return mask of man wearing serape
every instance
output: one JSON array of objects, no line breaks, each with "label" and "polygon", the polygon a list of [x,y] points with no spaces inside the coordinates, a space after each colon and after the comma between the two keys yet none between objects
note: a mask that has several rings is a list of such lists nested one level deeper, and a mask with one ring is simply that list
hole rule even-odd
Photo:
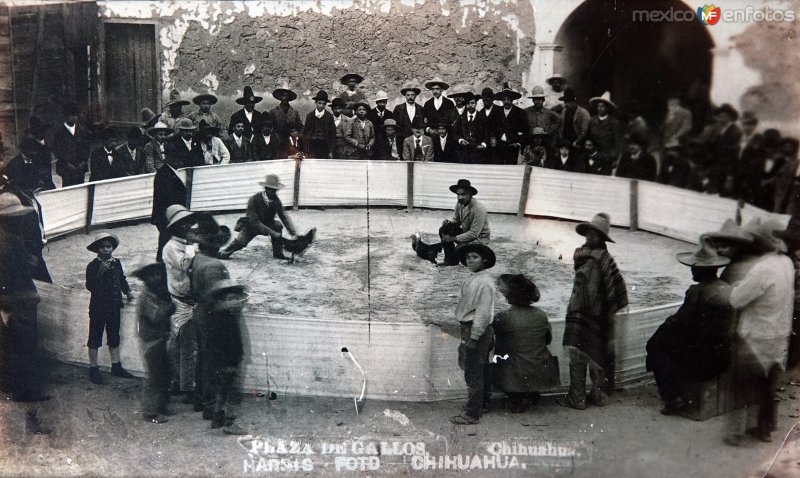
[{"label": "man wearing serape", "polygon": [[615,242],[609,237],[610,219],[607,213],[598,213],[591,221],[579,224],[576,228],[577,233],[586,237],[586,243],[574,252],[575,280],[567,312],[563,341],[564,348],[570,359],[570,382],[568,394],[558,401],[560,405],[581,410],[585,409],[587,396],[585,389],[587,367],[592,383],[589,399],[599,406],[604,405],[614,385],[614,314],[628,304],[626,284],[606,246],[606,241]]}]

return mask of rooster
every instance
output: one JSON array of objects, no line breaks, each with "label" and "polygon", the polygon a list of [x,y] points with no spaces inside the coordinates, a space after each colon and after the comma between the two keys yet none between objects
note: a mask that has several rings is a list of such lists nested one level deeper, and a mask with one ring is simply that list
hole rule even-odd
[{"label": "rooster", "polygon": [[423,242],[420,237],[419,233],[416,233],[411,236],[412,242],[412,248],[420,258],[427,260],[435,264],[437,263],[436,259],[438,255],[442,250],[443,247],[441,243],[434,244],[430,245]]},{"label": "rooster", "polygon": [[305,251],[312,243],[315,237],[316,232],[316,228],[312,228],[309,232],[304,235],[297,236],[295,239],[287,239],[284,243],[284,250],[291,253],[291,257],[289,259],[289,264],[294,263],[296,254],[298,256],[302,255]]}]

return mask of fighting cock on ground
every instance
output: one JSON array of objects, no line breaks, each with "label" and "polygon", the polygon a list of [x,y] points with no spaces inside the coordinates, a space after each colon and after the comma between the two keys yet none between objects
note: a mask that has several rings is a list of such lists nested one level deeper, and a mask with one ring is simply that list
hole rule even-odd
[{"label": "fighting cock on ground", "polygon": [[427,244],[421,240],[419,233],[416,233],[411,236],[412,242],[412,248],[420,258],[427,260],[434,264],[438,263],[436,259],[438,255],[442,250],[443,247],[441,243],[433,244],[431,245]]},{"label": "fighting cock on ground", "polygon": [[295,256],[299,256],[303,254],[307,248],[311,245],[315,237],[316,232],[316,228],[313,228],[304,235],[300,235],[293,239],[287,239],[284,243],[284,250],[292,254],[289,260],[289,264],[294,263],[295,259]]}]

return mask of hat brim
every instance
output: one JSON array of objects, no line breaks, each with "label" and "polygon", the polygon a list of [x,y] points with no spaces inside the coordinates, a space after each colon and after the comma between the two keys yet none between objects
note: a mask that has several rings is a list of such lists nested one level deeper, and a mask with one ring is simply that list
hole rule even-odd
[{"label": "hat brim", "polygon": [[106,240],[111,240],[112,244],[112,251],[119,247],[119,240],[114,234],[109,234],[109,235],[99,238],[95,240],[86,247],[87,250],[97,253],[97,249],[100,243]]},{"label": "hat brim", "polygon": [[196,125],[192,125],[192,128],[181,126],[176,125],[174,129],[176,131],[182,131],[180,130],[189,131],[195,131],[198,129]]},{"label": "hat brim", "polygon": [[615,243],[615,242],[607,233],[600,229],[594,224],[586,222],[585,223],[581,223],[576,226],[576,231],[579,235],[584,236],[586,235],[587,229],[593,230],[599,233],[605,241]]},{"label": "hat brim", "polygon": [[742,235],[739,235],[717,231],[715,232],[704,233],[704,236],[709,238],[712,240],[719,240],[736,242],[744,244],[750,244],[753,242],[753,238]]},{"label": "hat brim", "polygon": [[251,98],[240,97],[242,98],[236,98],[235,103],[236,103],[240,105],[244,105],[245,101],[250,100],[255,104],[260,103],[263,99],[264,98],[259,96],[255,96]]},{"label": "hat brim", "polygon": [[157,273],[166,274],[166,270],[163,262],[158,262],[154,263],[151,263],[138,268],[131,273],[132,276],[142,280]]},{"label": "hat brim", "polygon": [[485,261],[485,269],[491,269],[496,263],[496,256],[493,250],[484,244],[472,242],[456,248],[456,253],[459,261],[462,265],[466,265],[466,255],[470,252],[475,252],[481,255]]},{"label": "hat brim", "polygon": [[677,261],[682,264],[693,267],[704,267],[715,268],[722,267],[730,263],[730,258],[718,255],[710,259],[708,258],[698,258],[694,252],[684,252],[676,254]]},{"label": "hat brim", "polygon": [[383,101],[387,101],[387,103],[389,99],[387,95],[387,97],[378,97],[373,100],[377,103]]},{"label": "hat brim", "polygon": [[566,83],[568,81],[564,77],[556,75],[547,79],[546,78],[546,83],[550,85],[552,85],[552,82],[556,80],[560,80],[562,83]]},{"label": "hat brim", "polygon": [[200,102],[204,100],[210,100],[212,105],[217,103],[218,102],[218,98],[214,95],[208,94],[202,94],[194,97],[192,101],[197,105],[200,105]]},{"label": "hat brim", "polygon": [[278,184],[273,184],[265,182],[259,182],[259,184],[263,187],[264,187],[277,190],[283,189],[287,186],[279,182]]},{"label": "hat brim", "polygon": [[505,92],[501,92],[494,94],[493,99],[494,100],[502,101],[502,99],[506,97],[510,97],[512,100],[516,100],[521,98],[522,96],[520,93],[511,91],[507,91]]},{"label": "hat brim", "polygon": [[601,102],[605,103],[614,109],[617,109],[617,105],[610,100],[604,98],[598,97],[594,97],[589,100],[590,105],[595,105],[596,103]]},{"label": "hat brim", "polygon": [[325,101],[326,103],[330,103],[331,101],[329,98],[325,97],[318,97],[316,96],[310,99],[315,102],[318,101]]},{"label": "hat brim", "polygon": [[[463,187],[457,184],[449,186],[449,189],[452,193],[457,194],[457,190]],[[473,186],[470,186],[469,189],[472,195],[474,196],[478,194],[478,190]]]},{"label": "hat brim", "polygon": [[186,210],[187,211],[180,211],[174,215],[170,221],[167,225],[167,229],[170,230],[177,226],[186,222],[190,220],[195,220],[196,214],[190,211]]},{"label": "hat brim", "polygon": [[147,129],[147,134],[151,136],[152,136],[159,132],[163,132],[170,133],[174,131],[170,128],[155,127]]},{"label": "hat brim", "polygon": [[371,109],[370,105],[364,102],[355,102],[350,105],[350,106],[354,112],[359,106],[362,106],[366,108],[367,112]]},{"label": "hat brim", "polygon": [[540,94],[535,95],[530,95],[526,98],[533,99],[538,99],[536,98],[542,99],[546,99],[546,95],[542,94]]},{"label": "hat brim", "polygon": [[572,97],[562,96],[557,99],[562,102],[571,101],[577,101],[577,97]]},{"label": "hat brim", "polygon": [[278,96],[279,93],[283,93],[287,95],[286,101],[290,102],[295,100],[297,98],[297,94],[294,92],[290,90],[282,88],[278,88],[273,91],[272,94],[274,99],[281,101],[281,100]]},{"label": "hat brim", "polygon": [[363,77],[361,75],[352,73],[351,74],[347,74],[340,78],[340,83],[345,84],[349,83],[350,78],[351,79],[355,79],[356,83],[360,83],[363,81]]},{"label": "hat brim", "polygon": [[166,103],[163,108],[168,108],[174,105],[186,106],[192,104],[188,101],[186,100],[177,100]]},{"label": "hat brim", "polygon": [[417,95],[419,95],[421,92],[422,91],[418,88],[415,87],[411,88],[402,88],[400,91],[402,95],[405,95],[408,91],[412,91]]},{"label": "hat brim", "polygon": [[424,84],[425,88],[429,90],[433,88],[435,86],[440,86],[442,90],[446,90],[449,89],[450,85],[444,82],[436,81],[431,81]]}]

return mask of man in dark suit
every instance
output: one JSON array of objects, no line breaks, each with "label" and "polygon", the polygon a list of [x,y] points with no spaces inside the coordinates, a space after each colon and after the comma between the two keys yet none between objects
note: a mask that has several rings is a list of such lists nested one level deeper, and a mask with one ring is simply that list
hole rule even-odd
[{"label": "man in dark suit", "polygon": [[88,170],[88,165],[90,149],[90,143],[87,135],[82,125],[77,124],[78,109],[77,105],[71,103],[66,105],[64,109],[65,119],[63,126],[58,128],[53,138],[52,150],[57,160],[56,171],[62,178],[62,187],[84,183],[85,174]]},{"label": "man in dark suit", "polygon": [[155,225],[159,232],[156,261],[162,262],[162,249],[170,239],[171,235],[167,227],[166,209],[170,206],[175,204],[187,207],[187,191],[185,185],[178,175],[176,169],[182,167],[182,164],[178,163],[175,157],[168,154],[165,162],[156,172],[153,185],[153,205],[151,217],[151,224]]},{"label": "man in dark suit", "polygon": [[526,142],[529,130],[527,117],[524,111],[512,103],[521,97],[521,94],[510,89],[509,85],[506,82],[502,91],[495,96],[495,99],[503,102],[503,108],[499,113],[500,121],[496,131],[497,142],[495,162],[499,164],[513,165],[517,164],[519,155],[523,146]]},{"label": "man in dark suit", "polygon": [[432,137],[436,136],[439,124],[444,122],[450,124],[454,123],[456,116],[455,104],[449,99],[442,96],[443,91],[448,89],[449,85],[437,77],[425,84],[425,86],[434,96],[423,104],[423,116],[425,120],[426,128],[426,133]]},{"label": "man in dark suit", "polygon": [[373,159],[386,161],[391,160],[402,160],[403,146],[397,135],[396,121],[390,118],[385,120],[383,124],[384,134],[379,137],[376,134],[376,141],[373,150]]},{"label": "man in dark suit", "polygon": [[715,111],[717,123],[706,143],[706,149],[709,154],[710,162],[707,168],[708,183],[706,187],[706,192],[728,196],[732,194],[733,186],[733,171],[738,161],[742,132],[736,123],[738,116],[738,112],[728,104],[724,104]]},{"label": "man in dark suit", "polygon": [[102,146],[94,150],[90,154],[90,182],[98,181],[126,176],[125,166],[121,158],[115,156],[113,145],[113,136],[110,127],[104,126],[99,130],[98,137],[102,142]]},{"label": "man in dark suit", "polygon": [[260,161],[276,159],[281,151],[283,151],[281,140],[277,133],[273,133],[273,120],[270,112],[262,114],[260,123],[254,125],[256,133],[253,138],[250,145],[253,161]]},{"label": "man in dark suit", "polygon": [[406,101],[396,106],[393,111],[393,117],[397,124],[397,133],[402,143],[408,137],[412,135],[412,122],[418,117],[423,120],[424,115],[422,106],[415,102],[416,98],[420,94],[421,89],[407,85],[400,90]]},{"label": "man in dark suit", "polygon": [[392,112],[386,109],[388,98],[388,94],[384,91],[378,91],[374,100],[376,106],[370,110],[367,117],[373,125],[375,129],[376,139],[376,145],[379,144],[381,137],[385,136],[385,131],[383,127],[385,121],[389,119],[394,119]]},{"label": "man in dark suit", "polygon": [[451,125],[448,120],[444,120],[437,125],[436,133],[432,138],[434,149],[434,161],[438,162],[459,163],[460,155],[461,148],[453,134],[450,133]]},{"label": "man in dark suit", "polygon": [[613,160],[600,150],[594,139],[590,138],[585,138],[583,146],[583,150],[580,156],[579,163],[576,168],[576,172],[582,172],[590,174],[605,175],[611,175],[613,167]]},{"label": "man in dark suit", "polygon": [[55,188],[52,178],[52,163],[53,155],[50,148],[46,144],[44,137],[48,126],[37,117],[33,116],[29,119],[29,124],[24,137],[19,146],[20,155],[18,161],[13,160],[7,167],[7,173],[10,177],[15,176],[19,179],[23,176],[27,178],[24,182],[29,182],[35,186],[31,190],[37,189],[46,190]]},{"label": "man in dark suit", "polygon": [[230,163],[240,163],[247,162],[252,160],[252,155],[250,139],[245,134],[245,125],[243,120],[238,119],[233,126],[233,129],[229,136],[224,142],[226,147],[230,153]]},{"label": "man in dark suit", "polygon": [[488,142],[490,137],[487,118],[476,110],[477,104],[478,96],[468,92],[465,96],[466,107],[464,112],[456,121],[453,130],[453,134],[457,139],[458,144],[461,146],[461,162],[469,164],[473,164],[486,163]]},{"label": "man in dark suit", "polygon": [[482,90],[480,98],[483,107],[480,111],[480,115],[486,126],[486,138],[488,149],[484,155],[488,158],[494,157],[499,135],[498,130],[502,121],[501,114],[502,108],[497,106],[494,102],[496,96],[492,89],[487,87]]},{"label": "man in dark suit", "polygon": [[545,160],[542,166],[545,168],[573,172],[585,172],[585,167],[579,161],[579,153],[572,148],[572,141],[566,139],[559,140],[557,153],[553,155],[549,155]]},{"label": "man in dark suit", "polygon": [[245,86],[243,96],[235,100],[237,104],[243,105],[242,109],[237,111],[231,116],[228,128],[228,133],[230,136],[233,132],[237,123],[242,123],[244,128],[244,135],[248,140],[252,138],[253,132],[253,125],[259,122],[262,113],[254,109],[256,103],[263,101],[262,97],[254,95],[252,88],[249,86]]},{"label": "man in dark suit", "polygon": [[321,89],[312,100],[315,101],[315,109],[307,114],[305,123],[303,139],[304,144],[303,149],[307,158],[331,158],[336,136],[336,127],[333,115],[326,109],[329,99],[327,92]]},{"label": "man in dark suit", "polygon": [[177,134],[167,142],[166,149],[167,160],[179,168],[201,166],[205,164],[202,149],[198,141],[194,138],[194,134],[197,129],[191,119],[185,118],[181,118],[176,123],[175,130]]},{"label": "man in dark suit", "polygon": [[647,142],[645,138],[635,136],[630,139],[627,147],[628,151],[622,155],[614,176],[649,181],[655,181],[657,174],[657,160],[644,149]]},{"label": "man in dark suit", "polygon": [[144,156],[142,150],[142,136],[140,128],[134,126],[129,128],[126,133],[126,142],[120,145],[114,150],[115,156],[122,162],[126,175],[135,175],[144,174],[146,171]]},{"label": "man in dark suit", "polygon": [[755,132],[758,125],[758,119],[751,111],[744,111],[740,122],[742,131],[741,152],[735,170],[735,198],[754,204],[756,193],[765,171],[764,164],[765,156],[764,139],[762,134]]}]

